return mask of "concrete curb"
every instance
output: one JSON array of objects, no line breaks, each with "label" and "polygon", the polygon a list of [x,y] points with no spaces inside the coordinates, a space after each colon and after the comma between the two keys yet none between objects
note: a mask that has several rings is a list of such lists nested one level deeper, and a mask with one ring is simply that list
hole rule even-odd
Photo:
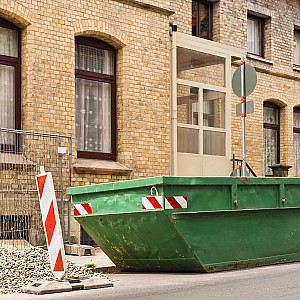
[{"label": "concrete curb", "polygon": [[111,287],[115,286],[106,278],[91,277],[93,278],[72,278],[61,281],[40,281],[34,282],[25,286],[20,289],[24,293],[40,295],[64,292],[68,292],[76,290],[85,290],[102,288]]}]

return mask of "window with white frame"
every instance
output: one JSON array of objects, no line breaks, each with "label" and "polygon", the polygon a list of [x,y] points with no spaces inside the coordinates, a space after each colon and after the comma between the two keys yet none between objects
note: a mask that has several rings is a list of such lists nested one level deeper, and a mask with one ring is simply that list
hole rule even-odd
[{"label": "window with white frame", "polygon": [[[224,77],[225,63],[224,58],[204,53],[197,51],[193,51],[178,47],[178,63],[177,68],[178,74],[178,78],[182,79],[191,78],[199,82],[200,87],[196,87],[180,84],[177,85],[177,119],[178,123],[177,132],[177,151],[183,153],[190,153],[203,155],[226,156],[226,140],[225,117],[225,105],[226,94],[223,86],[225,81]],[[186,60],[191,62],[192,66],[187,67]],[[210,85],[211,83],[211,88],[205,88]]]}]

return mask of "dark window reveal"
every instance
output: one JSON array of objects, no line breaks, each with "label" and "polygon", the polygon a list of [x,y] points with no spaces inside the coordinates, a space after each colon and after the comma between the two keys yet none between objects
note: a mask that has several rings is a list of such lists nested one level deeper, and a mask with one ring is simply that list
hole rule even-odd
[{"label": "dark window reveal", "polygon": [[195,36],[206,39],[212,39],[212,3],[208,1],[202,0],[193,0],[192,3],[192,35]]}]

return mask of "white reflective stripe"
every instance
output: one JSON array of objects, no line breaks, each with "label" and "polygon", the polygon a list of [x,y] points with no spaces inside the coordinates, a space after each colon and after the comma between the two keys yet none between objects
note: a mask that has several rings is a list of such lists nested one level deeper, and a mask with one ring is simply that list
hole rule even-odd
[{"label": "white reflective stripe", "polygon": [[177,202],[179,203],[182,208],[187,208],[187,200],[182,196],[176,196],[174,197]]},{"label": "white reflective stripe", "polygon": [[78,211],[80,215],[83,215],[88,214],[88,213],[84,207],[80,204],[75,204],[74,206]]},{"label": "white reflective stripe", "polygon": [[[145,209],[158,209],[154,207],[152,203],[151,203],[147,197],[142,197],[142,205],[143,205]],[[148,197],[155,198],[159,204],[160,204],[162,208],[163,206],[163,200],[162,196],[150,196]]]},{"label": "white reflective stripe", "polygon": [[[169,198],[173,198],[180,206],[180,208],[187,208],[187,200],[182,196],[172,196],[168,197]],[[167,197],[165,199],[165,209],[174,209],[174,208],[168,200]]]},{"label": "white reflective stripe", "polygon": [[165,209],[173,209],[173,208],[166,198],[165,199]]},{"label": "white reflective stripe", "polygon": [[62,242],[62,236],[60,228],[60,224],[56,224],[51,243],[48,250],[49,250],[50,258],[51,270],[55,273],[57,273],[53,271],[55,266],[55,265],[59,252],[60,249],[61,251],[62,258],[64,269],[65,271],[66,269],[66,264],[65,257],[64,246]]},{"label": "white reflective stripe", "polygon": [[55,198],[55,194],[53,195],[53,191],[54,191],[53,187],[51,187],[51,181],[52,177],[50,173],[45,173],[46,177],[46,179],[45,181],[42,195],[40,195],[40,205],[42,216],[43,222],[45,222],[51,204],[54,196]]},{"label": "white reflective stripe", "polygon": [[153,209],[153,206],[152,205],[146,197],[143,197],[142,200],[142,205],[143,205],[145,209]]},{"label": "white reflective stripe", "polygon": [[155,196],[155,197],[161,206],[162,208],[163,206],[163,197],[161,196]]}]

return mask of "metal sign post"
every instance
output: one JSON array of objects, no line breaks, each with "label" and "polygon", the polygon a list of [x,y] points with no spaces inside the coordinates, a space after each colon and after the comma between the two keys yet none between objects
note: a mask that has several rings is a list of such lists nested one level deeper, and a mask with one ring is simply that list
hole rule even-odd
[{"label": "metal sign post", "polygon": [[256,70],[252,66],[244,64],[246,59],[242,58],[241,65],[235,72],[232,79],[232,87],[234,92],[237,96],[241,97],[241,103],[237,105],[237,114],[241,110],[241,114],[239,114],[242,118],[242,176],[245,177],[246,175],[246,119],[247,113],[251,113],[254,111],[254,107],[253,102],[248,101],[249,105],[247,108],[246,96],[249,96],[255,88],[257,80]]},{"label": "metal sign post", "polygon": [[245,85],[245,62],[244,57],[241,62],[241,93],[242,113],[241,115],[242,119],[242,157],[243,161],[242,166],[242,176],[245,177],[246,175],[246,128],[246,104]]}]

